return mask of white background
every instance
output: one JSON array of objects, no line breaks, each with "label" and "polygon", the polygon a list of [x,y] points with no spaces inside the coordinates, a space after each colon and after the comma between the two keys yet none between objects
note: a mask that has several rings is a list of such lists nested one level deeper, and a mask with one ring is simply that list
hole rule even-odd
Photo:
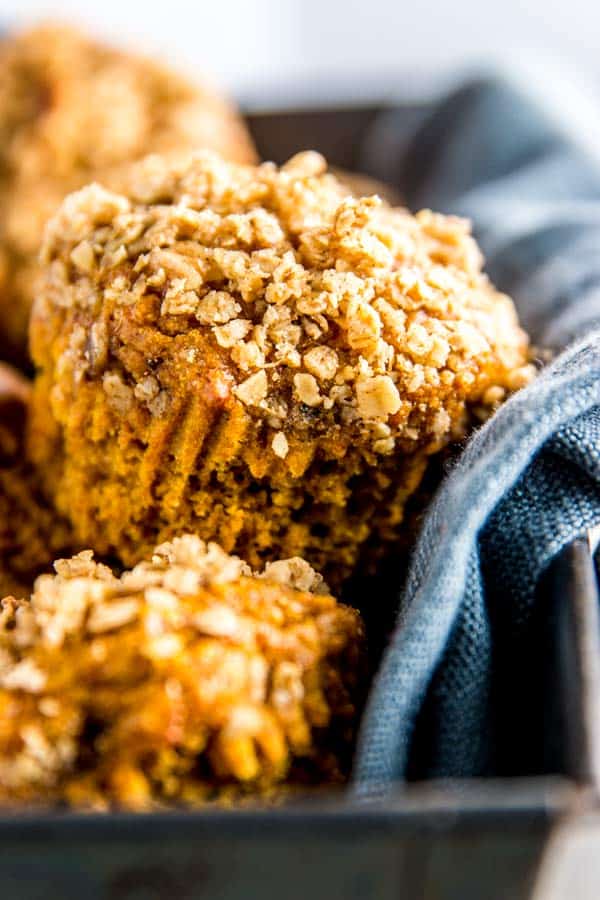
[{"label": "white background", "polygon": [[373,99],[414,90],[443,74],[492,64],[499,59],[516,70],[536,59],[538,67],[557,60],[576,77],[600,83],[600,0],[403,0],[215,0],[140,2],[121,0],[58,0],[42,3],[31,0],[0,0],[0,21],[7,23],[57,17],[89,25],[115,43],[133,44],[151,51],[159,51],[174,63],[206,72],[251,108]]}]

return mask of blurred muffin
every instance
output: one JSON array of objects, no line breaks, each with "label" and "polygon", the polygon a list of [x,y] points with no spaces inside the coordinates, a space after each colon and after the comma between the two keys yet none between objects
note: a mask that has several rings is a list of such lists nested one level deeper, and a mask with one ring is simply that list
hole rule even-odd
[{"label": "blurred muffin", "polygon": [[46,570],[59,555],[72,552],[73,546],[70,525],[58,516],[45,500],[35,473],[24,460],[23,434],[31,390],[30,383],[9,367],[0,362],[0,597],[12,593],[29,593],[37,575]]},{"label": "blurred muffin", "polygon": [[334,174],[348,192],[357,197],[363,197],[369,195],[377,195],[389,205],[396,206],[402,204],[402,199],[397,189],[391,185],[387,184],[360,172],[351,171],[335,167],[330,170]]},{"label": "blurred muffin", "polygon": [[349,196],[316,153],[301,154],[282,167],[232,165],[204,152],[176,165],[153,157],[132,170],[127,191],[118,195],[93,185],[69,197],[48,227],[43,253],[44,279],[31,320],[32,353],[37,367],[29,448],[60,511],[70,518],[82,543],[132,564],[157,541],[190,530],[242,554],[253,566],[280,556],[303,556],[336,585],[353,570],[366,543],[383,550],[399,536],[406,499],[416,490],[431,454],[468,432],[473,410],[488,415],[507,394],[529,380],[528,344],[510,299],[495,290],[481,271],[481,256],[465,222],[425,211],[416,215]]},{"label": "blurred muffin", "polygon": [[56,574],[40,576],[30,601],[3,600],[0,621],[0,802],[62,802],[101,809],[116,806],[139,809],[170,803],[195,803],[247,793],[268,794],[286,778],[294,780],[293,763],[307,759],[320,771],[321,781],[339,780],[347,772],[363,671],[363,632],[358,612],[337,604],[318,575],[300,559],[275,562],[258,575],[239,559],[227,555],[217,546],[188,535],[157,548],[150,559],[117,579],[107,567],[93,562],[91,550],[55,564]]},{"label": "blurred muffin", "polygon": [[250,138],[236,111],[217,94],[143,58],[108,48],[68,27],[46,26],[8,37],[0,42],[0,327],[15,359],[23,356],[26,346],[27,324],[35,278],[35,264],[44,223],[66,194],[96,178],[110,179],[110,170],[153,151],[167,152],[206,146],[236,161],[252,161],[255,157]]}]

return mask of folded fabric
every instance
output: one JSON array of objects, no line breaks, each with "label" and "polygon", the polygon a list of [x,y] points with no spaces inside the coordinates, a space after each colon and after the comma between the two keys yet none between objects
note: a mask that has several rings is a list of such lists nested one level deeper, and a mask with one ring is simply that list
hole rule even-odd
[{"label": "folded fabric", "polygon": [[[429,207],[470,217],[487,259],[487,269],[496,284],[515,298],[522,320],[537,346],[550,347],[558,354],[531,385],[514,396],[473,437],[446,476],[424,520],[400,602],[397,622],[374,683],[362,723],[355,768],[355,791],[362,795],[379,792],[402,778],[524,773],[540,767],[539,668],[544,659],[544,593],[538,587],[549,562],[568,542],[600,522],[600,170],[565,133],[526,98],[502,81],[484,80],[458,90],[423,117],[415,134],[407,137],[400,114],[389,113],[368,138],[363,153],[364,168],[374,176],[394,181],[412,208]],[[388,152],[381,153],[381,135],[386,137]]]}]

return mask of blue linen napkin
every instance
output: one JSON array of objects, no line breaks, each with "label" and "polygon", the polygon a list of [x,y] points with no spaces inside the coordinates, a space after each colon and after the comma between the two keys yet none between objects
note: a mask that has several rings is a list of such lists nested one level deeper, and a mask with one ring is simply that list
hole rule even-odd
[{"label": "blue linen napkin", "polygon": [[[397,185],[411,208],[429,207],[471,217],[494,283],[514,297],[522,320],[537,346],[550,347],[558,354],[531,385],[514,396],[474,435],[442,483],[426,515],[400,601],[396,625],[370,693],[360,733],[354,776],[358,794],[380,792],[401,778],[523,773],[528,767],[527,749],[535,744],[539,722],[536,668],[543,657],[543,593],[538,588],[545,568],[564,545],[600,521],[600,169],[563,131],[521,94],[499,79],[473,82],[436,105],[408,138],[400,114],[388,113],[364,146],[364,169]],[[380,153],[382,133],[386,139],[386,153]]]}]

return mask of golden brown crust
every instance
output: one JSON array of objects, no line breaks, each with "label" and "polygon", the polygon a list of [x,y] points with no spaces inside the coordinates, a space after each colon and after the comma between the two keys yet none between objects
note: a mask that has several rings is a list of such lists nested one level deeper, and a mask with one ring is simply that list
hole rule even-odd
[{"label": "golden brown crust", "polygon": [[531,378],[527,342],[509,298],[497,292],[481,272],[481,257],[464,221],[423,211],[416,216],[380,204],[375,198],[350,198],[316,153],[300,154],[279,170],[272,165],[237,167],[205,153],[175,164],[152,157],[130,172],[127,189],[117,195],[94,185],[68,198],[48,228],[44,250],[45,278],[32,319],[31,341],[38,373],[30,447],[61,512],[70,515],[81,541],[132,563],[157,539],[167,539],[180,530],[193,530],[258,564],[262,558],[303,555],[335,584],[353,569],[366,540],[384,543],[397,536],[406,498],[416,489],[431,454],[466,433],[474,406],[486,416],[510,392]]},{"label": "golden brown crust", "polygon": [[241,560],[227,555],[217,546],[188,535],[156,549],[150,560],[117,578],[87,552],[55,564],[57,574],[39,577],[30,603],[4,599],[0,619],[0,802],[63,802],[103,809],[115,806],[146,809],[158,804],[202,802],[239,791],[266,794],[288,777],[292,762],[305,759],[321,769],[322,780],[342,778],[347,769],[364,673],[362,626],[357,612],[337,604],[318,575],[302,560],[279,561],[257,576]]},{"label": "golden brown crust", "polygon": [[98,177],[112,182],[119,167],[150,152],[170,152],[204,145],[235,161],[254,161],[255,153],[245,127],[233,108],[214,91],[200,87],[148,60],[102,46],[72,28],[45,25],[4,39],[0,46],[0,327],[15,349],[24,351],[29,310],[36,276],[35,262],[44,223],[67,193]]}]

